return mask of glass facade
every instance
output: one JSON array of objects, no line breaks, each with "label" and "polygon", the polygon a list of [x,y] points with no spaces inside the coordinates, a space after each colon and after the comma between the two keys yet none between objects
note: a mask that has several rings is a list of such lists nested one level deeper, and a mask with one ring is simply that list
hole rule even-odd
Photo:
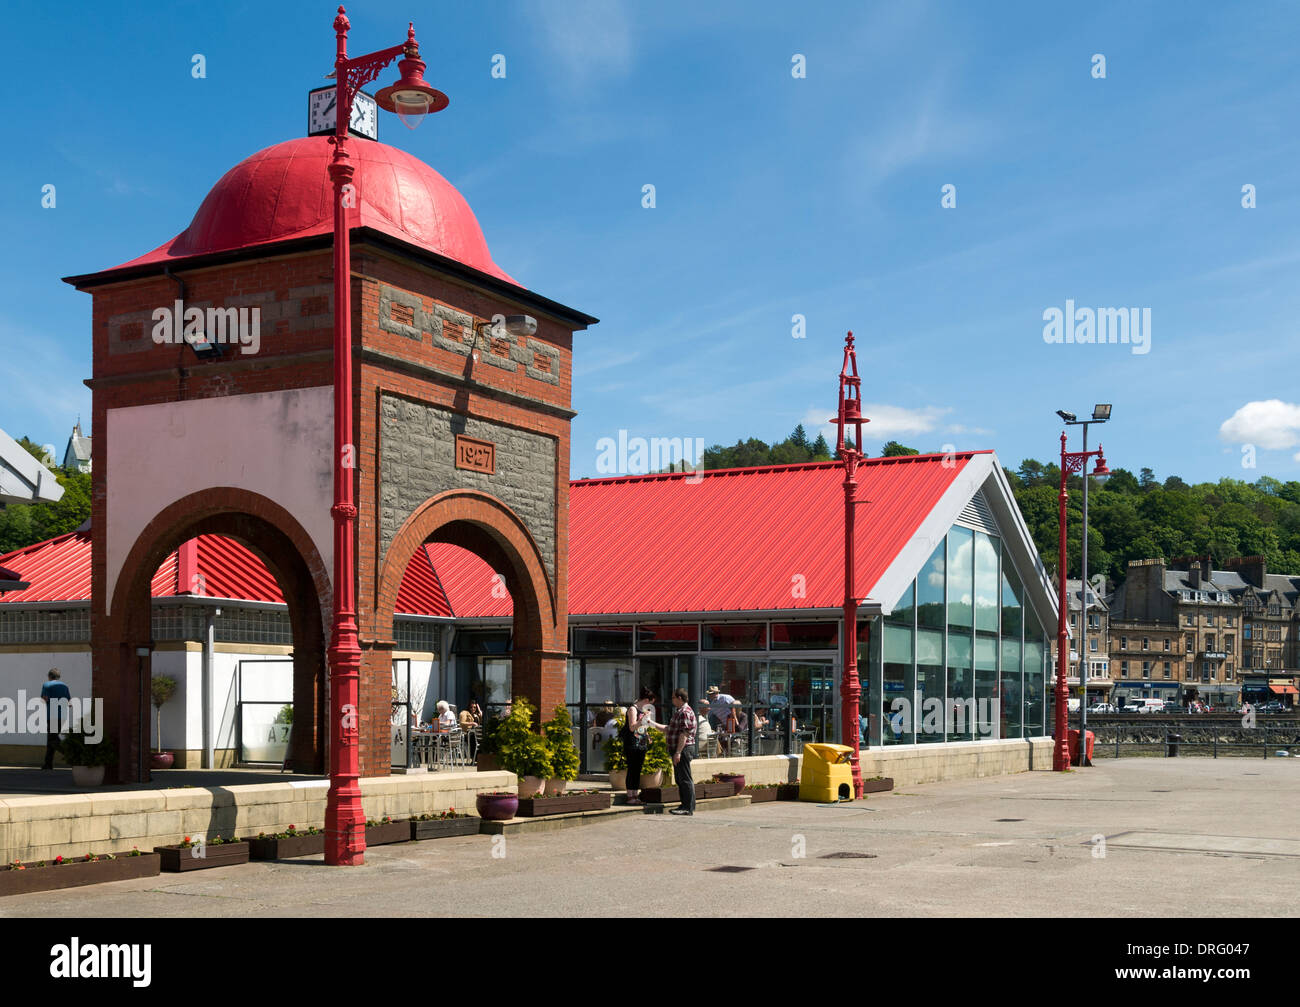
[{"label": "glass facade", "polygon": [[1024,605],[1024,586],[998,536],[954,525],[889,614],[874,621],[882,640],[873,648],[867,683],[868,711],[879,711],[879,737],[873,722],[870,743],[886,745],[1043,736],[1046,641],[1036,617]]}]

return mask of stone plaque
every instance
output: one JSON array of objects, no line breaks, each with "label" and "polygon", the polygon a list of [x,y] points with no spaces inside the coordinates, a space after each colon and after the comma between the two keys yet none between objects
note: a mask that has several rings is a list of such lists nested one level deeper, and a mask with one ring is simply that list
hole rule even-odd
[{"label": "stone plaque", "polygon": [[495,474],[495,444],[458,434],[455,439],[455,468],[485,473],[489,475]]}]

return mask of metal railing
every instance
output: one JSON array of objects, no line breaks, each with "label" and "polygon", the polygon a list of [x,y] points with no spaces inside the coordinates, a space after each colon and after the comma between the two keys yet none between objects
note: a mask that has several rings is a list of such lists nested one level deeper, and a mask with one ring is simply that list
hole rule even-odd
[{"label": "metal railing", "polygon": [[1097,723],[1090,717],[1088,729],[1094,733],[1094,758],[1117,758],[1124,756],[1260,757],[1266,758],[1284,752],[1289,757],[1300,756],[1300,719],[1259,719],[1253,727],[1244,726],[1239,717],[1225,718],[1217,723],[1188,723],[1184,717],[1178,722],[1152,723],[1149,714],[1146,718],[1126,718],[1122,721]]}]

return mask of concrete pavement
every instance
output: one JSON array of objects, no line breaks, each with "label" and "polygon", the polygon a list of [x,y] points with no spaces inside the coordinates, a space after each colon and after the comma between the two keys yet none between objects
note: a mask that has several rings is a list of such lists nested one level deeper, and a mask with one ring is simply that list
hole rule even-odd
[{"label": "concrete pavement", "polygon": [[771,803],[681,817],[665,815],[623,816],[589,827],[514,837],[479,836],[374,848],[361,869],[327,869],[317,859],[241,866],[0,900],[0,916],[175,917],[564,915],[979,916],[1045,915],[1065,905],[1101,916],[1300,916],[1300,760],[1233,760],[1132,759],[1063,774],[1043,772],[916,786],[847,806]]}]

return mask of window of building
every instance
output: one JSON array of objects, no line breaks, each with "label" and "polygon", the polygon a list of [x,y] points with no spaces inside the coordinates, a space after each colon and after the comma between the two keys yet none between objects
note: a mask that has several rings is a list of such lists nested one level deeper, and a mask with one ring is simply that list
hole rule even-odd
[{"label": "window of building", "polygon": [[1224,635],[1224,652],[1229,654],[1233,653],[1234,647],[1234,636],[1230,634]]},{"label": "window of building", "polygon": [[771,627],[771,646],[773,650],[798,650],[835,649],[838,645],[838,622],[811,622],[809,623],[773,623]]},{"label": "window of building", "polygon": [[644,624],[637,627],[637,650],[643,652],[696,652],[699,648],[699,628],[696,624],[682,625],[662,625]]},{"label": "window of building", "polygon": [[1127,679],[1129,675],[1128,661],[1121,661],[1121,678]]},{"label": "window of building", "polygon": [[1091,652],[1096,652],[1098,649],[1098,642],[1096,637],[1089,637],[1089,648]]},{"label": "window of building", "polygon": [[1252,640],[1252,624],[1248,623],[1243,623],[1243,631],[1242,635],[1244,640]]},{"label": "window of building", "polygon": [[1171,662],[1165,661],[1163,664],[1163,677],[1170,680],[1172,671],[1171,666]]},{"label": "window of building", "polygon": [[1144,680],[1150,678],[1150,669],[1151,661],[1142,661],[1142,676]]},{"label": "window of building", "polygon": [[1191,612],[1184,615],[1184,625],[1190,626],[1195,624],[1194,620],[1194,616]]},{"label": "window of building", "polygon": [[1100,615],[1096,613],[1092,613],[1089,617],[1089,623],[1092,628],[1100,628]]},{"label": "window of building", "polygon": [[1231,627],[1235,626],[1235,616],[1230,614],[1225,616],[1226,622],[1226,626]]},{"label": "window of building", "polygon": [[1077,627],[1077,613],[1071,612],[1069,619],[1071,627]]},{"label": "window of building", "polygon": [[1215,615],[1211,613],[1206,615],[1206,625],[1211,627],[1215,626]]},{"label": "window of building", "polygon": [[1128,646],[1127,636],[1120,636],[1120,649],[1125,650]]},{"label": "window of building", "polygon": [[1150,649],[1149,644],[1149,637],[1143,637],[1142,644],[1142,648],[1145,652]]},{"label": "window of building", "polygon": [[1196,646],[1196,639],[1194,634],[1186,634],[1185,641],[1185,652],[1190,654],[1195,652]]},{"label": "window of building", "polygon": [[766,650],[766,623],[749,623],[747,624],[713,624],[704,626],[703,649],[708,651],[723,650]]},{"label": "window of building", "polygon": [[1165,638],[1163,641],[1163,649],[1166,651],[1170,651],[1171,647],[1171,642],[1169,638]]}]

